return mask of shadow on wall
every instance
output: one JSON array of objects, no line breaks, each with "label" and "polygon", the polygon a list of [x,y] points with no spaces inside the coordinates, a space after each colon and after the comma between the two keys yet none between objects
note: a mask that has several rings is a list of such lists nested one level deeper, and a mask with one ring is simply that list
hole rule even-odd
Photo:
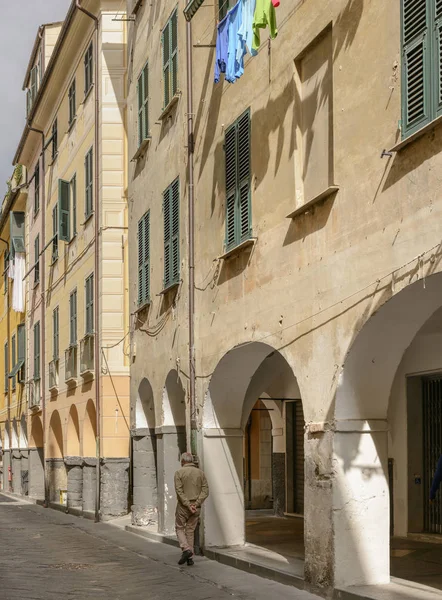
[{"label": "shadow on wall", "polygon": [[186,422],[185,411],[185,400],[186,398],[184,389],[178,373],[176,370],[171,370],[167,376],[164,390],[163,405],[163,419],[164,425],[185,426]]},{"label": "shadow on wall", "polygon": [[93,400],[89,399],[86,406],[83,423],[83,457],[97,457],[96,444],[96,408]]},{"label": "shadow on wall", "polygon": [[72,405],[70,409],[68,421],[67,434],[67,448],[66,450],[67,456],[80,456],[80,430],[78,413],[76,405]]}]

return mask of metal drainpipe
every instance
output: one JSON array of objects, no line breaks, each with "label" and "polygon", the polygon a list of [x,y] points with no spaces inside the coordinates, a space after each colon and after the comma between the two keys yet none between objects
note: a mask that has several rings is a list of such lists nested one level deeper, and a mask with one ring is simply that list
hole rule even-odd
[{"label": "metal drainpipe", "polygon": [[[46,309],[45,302],[45,252],[41,253],[41,277],[40,281],[41,297],[41,334],[40,338],[41,348],[41,354],[43,362],[41,381],[42,415],[43,439],[44,480],[44,506],[46,509],[49,505],[49,484],[47,476],[46,463],[46,423],[47,419],[46,408],[46,391],[45,368],[45,349],[46,345],[45,336]],[[46,233],[45,220],[46,207],[45,194],[45,136],[43,131],[32,127],[28,124],[29,130],[41,135],[42,143],[42,150],[41,154],[42,162],[41,168],[42,178],[41,211],[42,225],[41,230],[43,249],[46,245],[45,237]]]},{"label": "metal drainpipe", "polygon": [[[12,443],[12,429],[10,407],[10,402],[11,382],[9,376],[7,381],[8,389],[8,402],[7,406],[8,424],[8,432],[9,446],[10,460],[11,474],[12,472],[12,459],[11,455]],[[10,342],[10,286],[8,281],[6,297],[7,307],[7,331],[8,353],[8,370],[9,368]],[[8,241],[0,237],[0,241],[6,245],[7,249],[8,257],[10,248]],[[5,277],[8,277],[7,273]],[[9,483],[9,488],[11,487]]]},{"label": "metal drainpipe", "polygon": [[194,280],[195,276],[194,255],[194,145],[193,102],[193,91],[192,87],[193,79],[192,46],[192,26],[190,20],[186,25],[187,67],[187,112],[188,134],[187,146],[188,150],[188,208],[189,230],[189,245],[188,249],[189,255],[189,363],[190,389],[190,420],[191,436],[190,441],[192,454],[197,454],[197,428],[196,386],[195,361],[194,332],[194,313],[195,291]]},{"label": "metal drainpipe", "polygon": [[95,245],[94,286],[94,358],[95,380],[96,412],[96,455],[97,459],[96,472],[95,522],[99,522],[100,518],[99,514],[100,508],[100,489],[101,467],[100,463],[101,453],[101,414],[100,391],[101,367],[101,353],[99,331],[100,333],[99,321],[100,317],[99,302],[100,251],[99,237],[100,233],[99,212],[100,205],[99,200],[99,64],[98,60],[99,56],[98,50],[99,34],[99,18],[81,6],[81,0],[76,0],[76,7],[95,22],[95,37],[94,60],[95,74],[94,78],[95,92],[95,167],[94,172],[95,186],[95,208],[94,223]]}]

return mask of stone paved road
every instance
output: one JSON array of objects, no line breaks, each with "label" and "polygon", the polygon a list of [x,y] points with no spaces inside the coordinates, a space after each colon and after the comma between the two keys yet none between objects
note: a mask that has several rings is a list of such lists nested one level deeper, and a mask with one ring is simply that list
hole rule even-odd
[{"label": "stone paved road", "polygon": [[149,541],[107,524],[98,524],[19,501],[12,501],[7,497],[0,494],[0,534],[1,544],[0,567],[0,600],[100,600],[127,600],[131,598],[147,600],[226,600],[233,597],[243,600],[268,600],[273,597],[279,600],[317,600],[316,596],[248,574],[203,558],[197,559],[194,568],[181,568],[176,564],[177,549]]}]

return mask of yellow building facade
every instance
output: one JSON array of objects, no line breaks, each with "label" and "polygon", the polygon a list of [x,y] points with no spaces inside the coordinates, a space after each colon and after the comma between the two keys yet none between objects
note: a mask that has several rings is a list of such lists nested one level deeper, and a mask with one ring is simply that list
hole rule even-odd
[{"label": "yellow building facade", "polygon": [[[27,165],[33,174],[27,206],[27,243],[29,250],[26,273],[26,288],[30,307],[28,313],[30,401],[29,405],[33,445],[43,445],[45,479],[44,498],[47,503],[66,503],[73,511],[101,513],[102,518],[125,514],[128,508],[129,480],[129,387],[127,347],[127,207],[125,189],[126,134],[125,129],[126,37],[124,20],[115,17],[118,11],[117,1],[72,3],[57,36],[53,52],[28,103],[28,124],[23,133],[14,161]],[[34,58],[45,54],[43,49],[36,52]]]}]

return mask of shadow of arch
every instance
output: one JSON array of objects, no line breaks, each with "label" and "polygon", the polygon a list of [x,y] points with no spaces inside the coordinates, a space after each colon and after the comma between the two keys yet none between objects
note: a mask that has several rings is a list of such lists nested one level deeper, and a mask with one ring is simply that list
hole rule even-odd
[{"label": "shadow of arch", "polygon": [[[421,328],[442,305],[442,273],[427,276],[425,283],[418,281],[405,287],[381,305],[375,314],[369,318],[355,336],[347,354],[340,376],[335,396],[334,413],[336,432],[334,438],[333,528],[335,533],[335,583],[340,586],[344,580],[347,585],[383,584],[390,581],[390,512],[388,474],[388,410],[393,381],[404,354]],[[364,531],[364,535],[349,535],[349,531]]]},{"label": "shadow of arch", "polygon": [[137,429],[146,428],[153,430],[155,429],[156,423],[155,408],[152,388],[149,381],[145,378],[143,378],[139,386],[137,395],[136,404],[135,425]]},{"label": "shadow of arch", "polygon": [[64,456],[63,445],[63,436],[62,425],[59,413],[57,410],[54,410],[52,414],[50,419],[48,435],[47,454],[47,458],[61,458]]},{"label": "shadow of arch", "polygon": [[66,450],[67,456],[80,456],[80,432],[78,412],[76,406],[72,405],[70,409],[68,421],[67,434],[67,445]]},{"label": "shadow of arch", "polygon": [[43,430],[41,418],[38,416],[33,416],[31,419],[31,424],[30,445],[31,447],[42,448],[43,446]]},{"label": "shadow of arch", "polygon": [[17,421],[14,417],[12,425],[12,442],[11,440],[12,448],[14,449],[19,447],[18,429],[17,425]]},{"label": "shadow of arch", "polygon": [[27,449],[28,447],[28,438],[27,421],[26,417],[24,414],[21,416],[20,423],[20,441],[19,439],[21,449]]},{"label": "shadow of arch", "polygon": [[7,419],[5,422],[4,428],[3,445],[3,446],[5,450],[9,450],[11,448],[10,431],[10,423]]},{"label": "shadow of arch", "polygon": [[89,399],[87,403],[83,423],[83,457],[96,457],[96,410],[95,405],[92,399]]},{"label": "shadow of arch", "polygon": [[186,422],[186,415],[185,392],[178,373],[176,370],[171,370],[167,376],[163,393],[163,424],[165,425],[184,426]]}]

